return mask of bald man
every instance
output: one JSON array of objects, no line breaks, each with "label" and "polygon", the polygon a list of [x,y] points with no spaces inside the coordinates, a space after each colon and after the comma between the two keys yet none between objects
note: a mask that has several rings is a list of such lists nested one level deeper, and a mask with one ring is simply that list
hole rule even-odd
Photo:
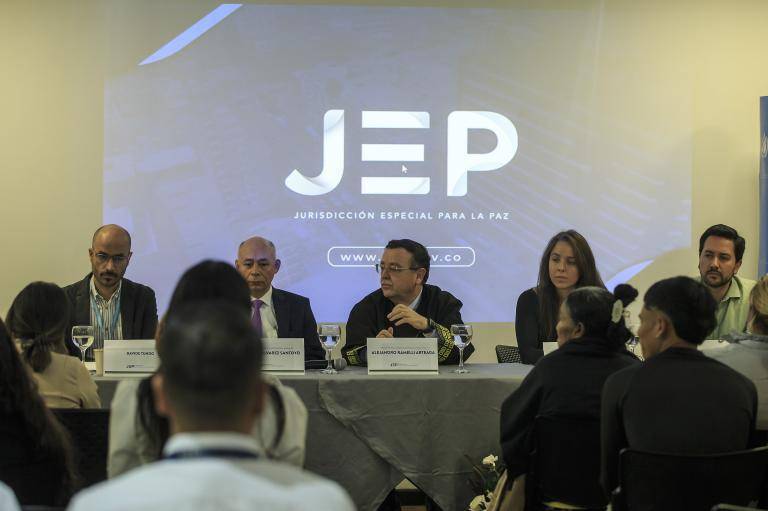
[{"label": "bald man", "polygon": [[321,360],[326,356],[317,336],[317,325],[308,298],[272,287],[272,282],[281,267],[281,262],[276,256],[276,249],[274,243],[262,237],[253,237],[241,242],[235,264],[238,271],[246,280],[250,289],[253,308],[251,321],[264,338],[304,338],[305,360]]},{"label": "bald man", "polygon": [[154,338],[158,320],[155,293],[151,288],[124,278],[131,256],[131,237],[127,230],[117,225],[109,224],[98,228],[92,237],[92,246],[88,250],[92,271],[82,280],[63,288],[71,304],[70,321],[67,337],[67,348],[73,356],[80,356],[80,352],[71,340],[71,327],[75,325],[93,325],[95,337],[94,343],[86,353],[86,358],[93,360],[93,348],[102,348],[104,339],[149,339]]}]

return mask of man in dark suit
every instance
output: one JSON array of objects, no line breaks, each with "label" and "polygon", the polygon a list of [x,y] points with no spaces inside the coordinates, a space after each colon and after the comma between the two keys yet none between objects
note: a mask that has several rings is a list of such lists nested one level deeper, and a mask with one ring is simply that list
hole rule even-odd
[{"label": "man in dark suit", "polygon": [[317,325],[308,298],[272,287],[272,282],[281,265],[281,261],[276,258],[276,246],[269,240],[259,237],[252,237],[240,244],[235,265],[237,269],[246,280],[250,288],[253,306],[252,319],[254,326],[264,338],[304,338],[305,360],[321,360],[326,356],[317,334]]},{"label": "man in dark suit", "polygon": [[88,251],[92,270],[84,279],[63,288],[71,304],[70,320],[67,337],[67,349],[74,356],[80,356],[79,350],[74,344],[70,336],[72,325],[94,325],[95,342],[86,354],[86,358],[93,359],[92,348],[102,348],[104,339],[150,339],[154,337],[158,320],[155,293],[151,288],[123,278],[132,254],[130,234],[123,227],[111,224],[100,227],[93,235],[92,246]]}]

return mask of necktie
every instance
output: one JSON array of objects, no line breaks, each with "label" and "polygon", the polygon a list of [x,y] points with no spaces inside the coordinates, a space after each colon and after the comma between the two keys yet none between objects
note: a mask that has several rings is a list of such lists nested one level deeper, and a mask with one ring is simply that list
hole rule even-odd
[{"label": "necktie", "polygon": [[252,306],[253,310],[252,317],[252,324],[260,338],[262,335],[262,322],[260,312],[260,308],[264,303],[261,299],[257,299],[252,301]]}]

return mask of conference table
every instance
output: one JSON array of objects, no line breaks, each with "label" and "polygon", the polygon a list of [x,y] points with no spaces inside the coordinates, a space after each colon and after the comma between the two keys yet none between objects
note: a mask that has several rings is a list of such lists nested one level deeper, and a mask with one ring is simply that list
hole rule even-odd
[{"label": "conference table", "polygon": [[[474,494],[469,483],[472,473],[472,462],[478,464],[489,454],[500,456],[499,433],[499,416],[502,401],[518,387],[532,366],[517,364],[467,364],[468,374],[454,374],[455,366],[441,367],[438,375],[368,375],[366,369],[350,367],[332,376],[309,370],[305,375],[280,376],[282,382],[295,389],[306,405],[309,415],[305,468],[339,483],[348,491],[360,511],[375,510],[391,490],[406,478],[431,498],[445,511],[466,509]],[[120,377],[96,377],[103,406],[108,408]]]}]

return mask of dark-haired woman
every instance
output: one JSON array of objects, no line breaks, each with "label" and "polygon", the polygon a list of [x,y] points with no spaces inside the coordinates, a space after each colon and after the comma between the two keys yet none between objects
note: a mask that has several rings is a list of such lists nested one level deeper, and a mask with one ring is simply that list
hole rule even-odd
[{"label": "dark-haired woman", "polygon": [[20,345],[23,359],[31,369],[41,395],[48,406],[52,408],[100,408],[100,403],[97,388],[88,371],[81,361],[68,355],[65,345],[65,339],[69,316],[69,303],[63,290],[53,283],[33,282],[25,287],[15,298],[9,310],[6,321],[12,338]]},{"label": "dark-haired woman", "polygon": [[635,356],[626,350],[625,344],[632,336],[624,323],[623,309],[637,297],[637,291],[629,285],[622,284],[618,286],[613,294],[600,287],[584,287],[570,293],[561,306],[557,326],[557,340],[559,349],[543,357],[525,378],[520,387],[503,402],[501,413],[501,444],[509,481],[528,472],[530,455],[533,449],[533,437],[531,433],[535,417],[539,415],[562,415],[599,421],[602,388],[606,379],[615,372],[639,362]]},{"label": "dark-haired woman", "polygon": [[[111,406],[108,465],[108,474],[111,478],[141,465],[155,461],[160,457],[169,433],[167,420],[156,413],[149,378],[139,381],[124,380],[117,388]],[[294,389],[285,386],[274,376],[262,374],[268,396],[263,411],[252,432],[267,457],[301,466],[304,462],[308,413],[301,399]],[[181,277],[174,290],[165,316],[159,325],[156,342],[161,342],[164,322],[182,305],[205,299],[219,299],[243,308],[250,313],[251,309],[250,291],[246,282],[232,265],[223,262],[206,260],[188,269]]]},{"label": "dark-haired woman", "polygon": [[0,320],[0,480],[12,488],[21,505],[65,506],[71,495],[74,484],[73,465],[68,437],[45,405],[37,390],[35,383],[20,358],[18,352],[4,325]]},{"label": "dark-haired woman", "polygon": [[561,304],[572,290],[586,286],[594,286],[604,288],[591,248],[583,236],[574,230],[560,232],[553,236],[548,243],[541,258],[537,286],[523,292],[517,299],[515,324],[517,343],[523,364],[534,364],[543,356],[542,341],[553,341],[557,338],[556,325]]}]

